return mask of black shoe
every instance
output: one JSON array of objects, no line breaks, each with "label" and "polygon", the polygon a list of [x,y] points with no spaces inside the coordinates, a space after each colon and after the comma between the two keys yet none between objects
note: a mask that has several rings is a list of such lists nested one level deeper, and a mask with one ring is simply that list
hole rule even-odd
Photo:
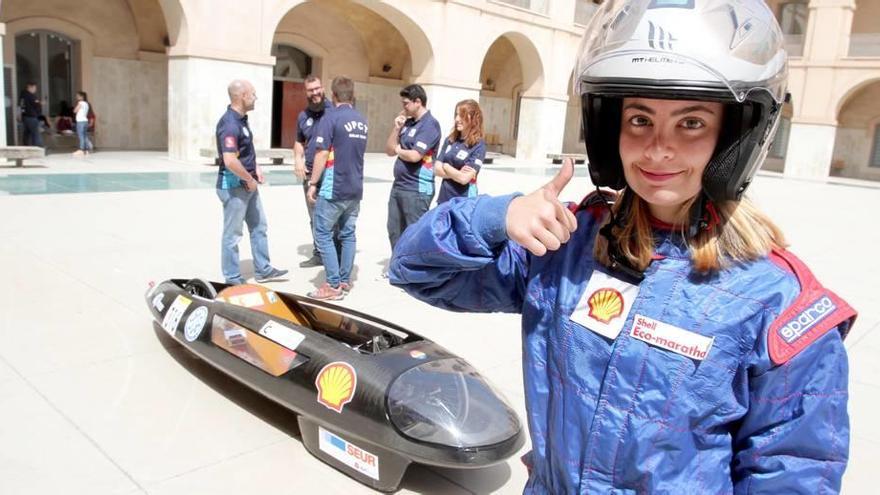
[{"label": "black shoe", "polygon": [[300,263],[299,267],[303,268],[323,266],[322,258],[318,256],[314,256]]},{"label": "black shoe", "polygon": [[278,278],[282,277],[288,273],[288,270],[282,269],[272,268],[267,274],[263,275],[259,275],[255,277],[255,280],[260,283],[271,281]]}]

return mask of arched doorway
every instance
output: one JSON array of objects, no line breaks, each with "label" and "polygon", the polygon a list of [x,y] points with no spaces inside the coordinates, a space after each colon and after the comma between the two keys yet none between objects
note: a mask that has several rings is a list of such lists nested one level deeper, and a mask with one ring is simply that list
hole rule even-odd
[{"label": "arched doorway", "polygon": [[872,180],[880,180],[880,80],[876,79],[862,85],[847,96],[840,105],[837,117],[838,125],[835,136],[835,142],[831,166],[831,175]]},{"label": "arched doorway", "polygon": [[[381,13],[357,3],[338,0],[326,0],[321,2],[307,2],[296,5],[282,16],[275,31],[273,45],[287,45],[308,56],[310,60],[310,72],[321,78],[328,98],[330,97],[330,82],[334,76],[346,75],[355,81],[355,105],[368,120],[370,127],[367,151],[382,151],[394,118],[400,111],[398,91],[412,79],[413,60],[407,40],[398,28]],[[273,116],[273,129],[279,125],[284,129],[279,142],[284,146],[287,128],[283,122],[295,119],[299,111],[305,107],[305,95],[292,92],[282,93],[280,98],[298,100],[300,106],[292,106],[282,102],[280,114]],[[276,77],[281,60],[276,56]],[[286,86],[295,91],[295,84]]]},{"label": "arched doorway", "polygon": [[309,75],[313,73],[313,59],[305,52],[294,46],[288,44],[276,43],[272,49],[272,55],[277,59],[273,71],[272,116],[272,131],[271,144],[273,148],[293,148],[297,131],[297,115],[307,107],[303,80]]},{"label": "arched doorway", "polygon": [[[6,116],[14,115],[18,97],[27,81],[37,82],[39,98],[45,98],[44,114],[50,118],[58,115],[62,102],[73,103],[75,92],[82,90],[88,93],[97,117],[95,144],[101,149],[166,149],[168,141],[168,60],[165,51],[171,42],[163,6],[177,5],[177,0],[82,0],[76,3],[36,2],[29,0],[8,0],[0,3],[0,21],[6,24],[3,55],[10,107]],[[55,121],[51,120],[52,129],[43,135],[48,148],[70,149],[76,145],[75,139],[67,139],[58,129]],[[12,135],[10,143],[15,142],[16,118],[7,119],[7,136]],[[182,19],[176,19],[177,32],[181,30]]]},{"label": "arched doorway", "polygon": [[513,43],[505,36],[500,36],[490,46],[484,58],[480,73],[480,103],[483,110],[487,147],[491,151],[512,155],[516,153],[516,141],[518,136],[519,113],[523,91],[523,76],[521,62]]}]

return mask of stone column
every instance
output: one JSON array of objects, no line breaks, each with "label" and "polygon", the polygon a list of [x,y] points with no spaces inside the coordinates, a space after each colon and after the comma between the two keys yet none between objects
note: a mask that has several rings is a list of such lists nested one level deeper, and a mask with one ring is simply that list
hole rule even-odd
[{"label": "stone column", "polygon": [[249,123],[254,135],[254,145],[258,150],[271,147],[271,121],[273,70],[273,61],[251,63],[185,55],[173,55],[169,57],[168,78],[168,150],[170,159],[189,161],[205,161],[210,159],[200,157],[200,148],[216,149],[215,136],[216,125],[229,103],[227,87],[233,79],[247,79],[256,87],[257,100],[254,111],[249,113]]},{"label": "stone column", "polygon": [[822,179],[829,176],[836,135],[836,126],[827,124],[805,123],[794,120],[791,125],[785,161],[784,176],[794,177]]},{"label": "stone column", "polygon": [[563,98],[540,96],[523,96],[521,100],[517,138],[516,159],[546,162],[546,153],[562,153],[568,98]]},{"label": "stone column", "polygon": [[11,95],[5,95],[5,77],[3,53],[3,43],[5,36],[5,23],[0,23],[0,102],[3,102],[3,107],[0,111],[0,146],[7,146],[7,141],[6,137],[7,133],[7,125],[12,125],[12,123],[6,123],[6,99],[9,98],[13,109],[13,116],[15,113],[15,106],[16,102],[12,100],[15,96]]},{"label": "stone column", "polygon": [[855,6],[855,0],[811,0],[809,4],[809,16],[803,56],[807,60],[814,62],[821,61],[825,62],[839,59],[847,56]]}]

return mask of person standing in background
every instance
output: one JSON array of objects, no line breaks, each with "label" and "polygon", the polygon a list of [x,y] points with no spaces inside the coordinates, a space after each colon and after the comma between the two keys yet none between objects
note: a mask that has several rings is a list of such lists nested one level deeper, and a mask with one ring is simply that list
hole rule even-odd
[{"label": "person standing in background", "polygon": [[93,147],[88,135],[89,125],[89,115],[91,107],[88,101],[87,94],[83,91],[78,91],[76,95],[77,102],[74,108],[76,132],[78,137],[78,149],[73,154],[76,156],[84,156],[92,151]]},{"label": "person standing in background", "polygon": [[308,107],[297,116],[297,132],[294,150],[295,174],[302,182],[310,223],[310,231],[313,235],[313,243],[312,256],[298,265],[303,268],[322,266],[321,256],[314,238],[314,204],[308,200],[308,191],[315,154],[314,138],[321,120],[332,108],[331,102],[326,98],[322,82],[317,76],[310,75],[305,78],[304,85]]},{"label": "person standing in background", "polygon": [[453,130],[447,138],[442,143],[441,150],[436,159],[434,169],[435,175],[443,179],[437,201],[438,205],[455,197],[473,197],[477,195],[477,176],[485,158],[486,148],[484,139],[483,116],[479,103],[469,98],[460,102],[456,105]]},{"label": "person standing in background", "polygon": [[222,160],[220,165],[216,187],[217,195],[223,206],[224,221],[221,248],[221,266],[226,283],[235,285],[245,283],[240,271],[238,245],[241,239],[243,222],[247,223],[257,282],[264,282],[279,278],[287,274],[287,270],[272,268],[269,257],[267,234],[267,222],[257,187],[264,182],[263,174],[257,163],[252,134],[248,125],[247,112],[252,111],[257,98],[252,83],[242,80],[235,80],[228,85],[230,104],[216,126],[216,138],[218,153]]}]

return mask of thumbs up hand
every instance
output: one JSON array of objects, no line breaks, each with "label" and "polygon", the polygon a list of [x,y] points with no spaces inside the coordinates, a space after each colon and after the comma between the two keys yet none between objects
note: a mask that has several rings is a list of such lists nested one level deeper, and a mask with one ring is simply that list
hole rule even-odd
[{"label": "thumbs up hand", "polygon": [[543,256],[548,250],[553,251],[569,240],[572,232],[578,227],[575,215],[559,201],[558,196],[574,175],[574,164],[572,159],[565,159],[559,172],[550,182],[539,189],[527,195],[518,197],[511,201],[507,210],[506,225],[508,237],[522,246],[536,256]]}]

